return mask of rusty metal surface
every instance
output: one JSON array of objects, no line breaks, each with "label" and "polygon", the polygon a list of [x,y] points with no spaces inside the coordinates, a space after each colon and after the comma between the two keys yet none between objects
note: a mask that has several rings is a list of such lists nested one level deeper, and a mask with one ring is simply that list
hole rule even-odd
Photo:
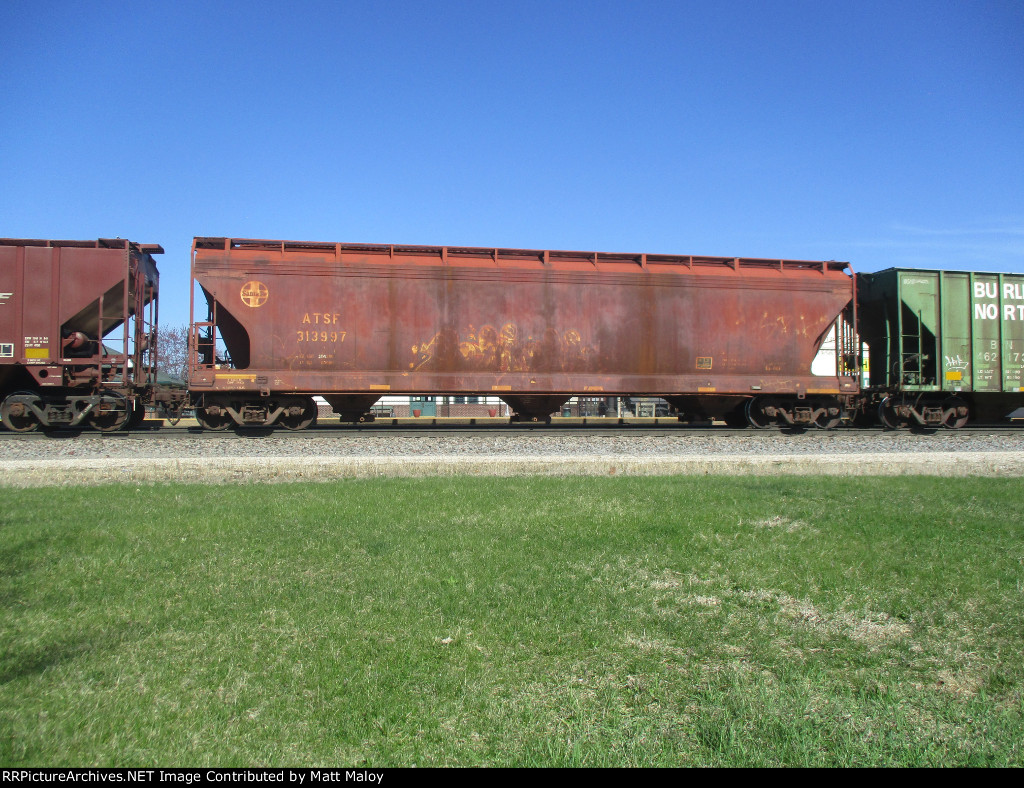
[{"label": "rusty metal surface", "polygon": [[[552,251],[303,243],[197,237],[194,242],[192,270],[234,364],[196,364],[190,374],[194,391],[339,393],[383,395],[389,393],[490,394],[505,396],[656,394],[849,393],[857,389],[855,376],[815,377],[810,364],[830,327],[853,299],[854,285],[847,263]],[[207,304],[194,303],[193,322],[204,322]]]}]

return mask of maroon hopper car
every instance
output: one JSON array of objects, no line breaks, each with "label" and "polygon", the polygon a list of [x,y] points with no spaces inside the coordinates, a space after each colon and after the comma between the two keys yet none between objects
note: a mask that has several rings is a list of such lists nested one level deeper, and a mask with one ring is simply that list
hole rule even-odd
[{"label": "maroon hopper car", "polygon": [[160,246],[137,244],[121,239],[78,241],[0,239],[0,416],[6,429],[27,431],[42,427],[90,425],[106,431],[122,427],[130,416],[142,417],[144,401],[153,395],[156,359],[155,336],[158,274],[153,255],[164,252]]},{"label": "maroon hopper car", "polygon": [[[660,396],[691,417],[747,418],[758,427],[772,420],[832,427],[858,387],[853,331],[855,302],[854,281],[847,263],[504,249],[316,243],[196,237],[193,244],[192,276],[207,301],[202,308],[193,303],[190,388],[200,422],[207,427],[280,424],[297,430],[315,421],[313,395],[322,395],[344,419],[358,419],[384,394],[499,395],[522,419],[544,418],[572,396]],[[836,339],[835,369],[826,376],[811,375],[811,364],[830,331]]]}]

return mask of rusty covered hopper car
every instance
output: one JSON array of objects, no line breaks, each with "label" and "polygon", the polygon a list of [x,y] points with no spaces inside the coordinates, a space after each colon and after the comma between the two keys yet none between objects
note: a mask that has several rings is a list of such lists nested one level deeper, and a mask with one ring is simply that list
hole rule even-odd
[{"label": "rusty covered hopper car", "polygon": [[[193,242],[193,351],[190,386],[200,422],[212,429],[238,424],[278,424],[301,429],[316,418],[312,395],[322,395],[344,419],[358,419],[384,394],[498,395],[523,419],[544,418],[572,396],[661,395],[682,411],[701,416],[749,417],[756,424],[772,418],[834,424],[843,401],[859,391],[853,342],[854,281],[846,263],[506,249],[290,242],[198,237]],[[825,338],[834,328],[839,346],[834,370],[826,376],[811,375],[811,363]]]},{"label": "rusty covered hopper car", "polygon": [[155,379],[155,336],[158,274],[153,255],[164,252],[159,245],[136,244],[119,238],[87,241],[0,239],[0,416],[8,430],[27,431],[42,427],[90,425],[105,430],[119,429],[131,415],[141,416],[143,402],[152,395]]}]

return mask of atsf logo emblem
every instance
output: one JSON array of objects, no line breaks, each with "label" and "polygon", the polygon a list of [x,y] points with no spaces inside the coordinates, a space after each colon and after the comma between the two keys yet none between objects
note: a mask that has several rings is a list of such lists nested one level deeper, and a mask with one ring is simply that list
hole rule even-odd
[{"label": "atsf logo emblem", "polygon": [[268,299],[269,295],[269,291],[266,285],[259,281],[254,280],[248,282],[242,286],[240,294],[242,302],[250,307],[261,307]]}]

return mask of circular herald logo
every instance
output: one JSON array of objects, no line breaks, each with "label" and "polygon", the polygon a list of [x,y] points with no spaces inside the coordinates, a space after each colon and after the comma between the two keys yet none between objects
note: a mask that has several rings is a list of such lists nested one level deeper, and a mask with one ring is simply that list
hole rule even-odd
[{"label": "circular herald logo", "polygon": [[253,308],[262,306],[267,300],[269,296],[269,291],[266,285],[259,281],[253,280],[244,284],[241,289],[240,295],[242,302],[248,306]]}]

